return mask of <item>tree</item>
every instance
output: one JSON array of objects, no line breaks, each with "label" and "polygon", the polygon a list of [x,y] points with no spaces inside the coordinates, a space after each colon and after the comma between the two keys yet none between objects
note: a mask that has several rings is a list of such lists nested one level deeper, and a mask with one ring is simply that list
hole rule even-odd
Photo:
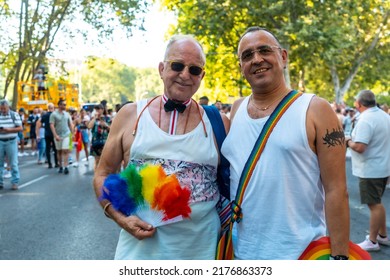
[{"label": "tree", "polygon": [[384,64],[390,54],[388,20],[390,5],[390,1],[372,0],[347,0],[325,1],[299,0],[290,1],[270,0],[239,0],[235,1],[217,0],[213,1],[201,0],[184,1],[178,0],[160,0],[167,9],[175,11],[178,17],[178,26],[171,32],[194,34],[205,46],[211,66],[207,68],[206,85],[216,91],[223,91],[213,88],[220,85],[230,94],[249,94],[247,84],[241,80],[235,54],[240,35],[249,26],[258,25],[270,29],[278,37],[282,44],[290,53],[289,64],[286,74],[286,79],[295,88],[302,87],[303,90],[312,91],[340,103],[352,85],[360,87],[364,85],[373,87],[373,76],[367,78],[367,74],[375,75],[375,71],[365,71],[364,67],[368,62],[375,61],[375,65],[386,71],[380,77],[380,83],[387,83],[387,77],[390,73],[389,66]]},{"label": "tree", "polygon": [[82,67],[82,82],[83,102],[99,102],[104,99],[110,104],[121,104],[127,101],[137,101],[143,98],[153,97],[163,93],[163,87],[157,68],[142,68],[144,69],[133,68],[123,64],[116,60],[107,58],[89,57]]},{"label": "tree", "polygon": [[97,29],[102,37],[110,36],[115,28],[124,27],[130,37],[134,28],[143,28],[142,24],[143,20],[141,16],[146,10],[149,4],[148,2],[136,0],[123,1],[119,0],[36,0],[32,1],[26,0],[21,1],[19,12],[13,11],[10,15],[9,8],[10,0],[2,0],[0,4],[3,4],[0,9],[0,15],[2,22],[9,19],[12,15],[19,18],[18,33],[18,42],[11,42],[7,47],[9,50],[3,54],[2,64],[11,64],[6,80],[6,84],[4,92],[4,96],[6,96],[8,87],[14,81],[13,106],[17,103],[17,81],[31,78],[34,69],[39,65],[45,65],[47,54],[52,48],[53,42],[59,30],[64,27],[64,22],[73,20],[78,15],[82,15],[85,21]]},{"label": "tree", "polygon": [[83,66],[82,81],[82,85],[83,101],[95,102],[99,102],[104,99],[110,104],[121,104],[123,99],[130,100],[134,100],[135,96],[135,84],[137,77],[136,70],[125,65],[113,59],[105,58],[89,57]]}]

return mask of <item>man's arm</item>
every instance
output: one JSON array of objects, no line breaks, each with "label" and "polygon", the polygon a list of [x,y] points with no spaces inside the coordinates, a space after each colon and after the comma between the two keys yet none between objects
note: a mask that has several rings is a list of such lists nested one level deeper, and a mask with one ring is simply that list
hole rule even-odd
[{"label": "man's arm", "polygon": [[135,216],[130,216],[128,217],[117,211],[110,205],[108,200],[100,200],[105,179],[110,174],[116,173],[123,161],[127,162],[130,150],[134,137],[132,134],[132,129],[136,119],[136,103],[124,106],[115,117],[113,122],[98,165],[95,171],[93,182],[95,193],[102,207],[105,211],[118,225],[137,238],[142,239],[150,237],[155,233],[155,229],[149,224],[141,220]]},{"label": "man's arm", "polygon": [[70,130],[71,134],[74,134],[75,133],[74,128],[74,126],[70,115],[68,115],[68,126]]},{"label": "man's arm", "polygon": [[50,123],[50,128],[52,132],[54,139],[56,139],[58,142],[60,139],[60,138],[56,132],[55,128],[53,123]]},{"label": "man's arm", "polygon": [[367,144],[360,142],[356,142],[352,141],[351,137],[347,137],[349,138],[346,138],[346,146],[350,148],[352,150],[358,153],[364,153],[367,147]]},{"label": "man's arm", "polygon": [[55,129],[54,122],[55,124],[55,119],[53,113],[50,115],[49,121],[50,125],[51,132],[52,130],[53,138],[58,141],[62,139],[58,136],[58,135]]},{"label": "man's arm", "polygon": [[228,133],[230,129],[230,119],[226,116],[227,115],[221,112],[220,114],[223,122],[226,134],[228,134]]},{"label": "man's arm", "polygon": [[230,124],[231,124],[235,115],[235,114],[240,106],[244,99],[244,97],[241,98],[236,100],[232,105],[230,115]]},{"label": "man's arm", "polygon": [[9,113],[11,114],[15,114],[14,117],[15,117],[14,124],[15,125],[14,127],[10,127],[4,128],[2,129],[2,133],[13,133],[21,131],[23,131],[23,128],[21,119],[19,115],[15,113],[11,112]]},{"label": "man's arm", "polygon": [[318,156],[321,178],[325,193],[325,213],[327,226],[331,241],[331,252],[333,256],[338,255],[349,256],[349,237],[350,231],[349,208],[348,194],[346,182],[346,178],[345,157],[346,153],[344,133],[337,117],[330,105],[327,101],[317,97],[314,97],[310,105],[307,116],[307,127],[309,142],[312,149]]},{"label": "man's arm", "polygon": [[36,123],[36,129],[35,131],[37,139],[41,138],[40,137],[40,135],[39,131],[41,127],[41,117]]}]

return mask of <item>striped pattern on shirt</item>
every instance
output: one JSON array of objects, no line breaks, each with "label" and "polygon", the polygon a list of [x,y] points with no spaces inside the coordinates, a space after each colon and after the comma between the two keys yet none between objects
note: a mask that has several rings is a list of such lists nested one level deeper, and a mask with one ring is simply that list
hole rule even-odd
[{"label": "striped pattern on shirt", "polygon": [[[9,110],[8,114],[4,115],[0,114],[0,127],[8,128],[12,128],[22,126],[22,122],[20,117],[19,114],[16,113],[10,110]],[[3,139],[16,138],[18,133],[17,132],[13,132],[11,133],[0,133],[0,139]],[[11,115],[12,113],[14,116],[14,120]]]}]

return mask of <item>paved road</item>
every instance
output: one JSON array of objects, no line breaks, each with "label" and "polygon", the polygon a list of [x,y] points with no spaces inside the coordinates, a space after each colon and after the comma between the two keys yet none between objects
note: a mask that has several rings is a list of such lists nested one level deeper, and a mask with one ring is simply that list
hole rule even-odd
[{"label": "paved road", "polygon": [[[31,157],[20,158],[21,179],[19,191],[10,191],[9,179],[5,179],[6,189],[0,191],[0,259],[6,260],[112,260],[119,232],[117,225],[105,217],[97,202],[92,188],[93,162],[87,167],[82,164],[77,168],[71,168],[69,175],[58,174],[55,169],[48,169],[44,166],[40,165]],[[357,179],[351,175],[351,161],[347,159],[347,175],[350,198],[351,220],[351,240],[356,243],[361,242],[367,233],[368,227],[369,212],[366,206],[360,206]],[[390,247],[382,247],[382,251],[371,254],[374,260],[390,260]],[[384,202],[388,209],[387,224],[390,225],[390,189],[384,195]]]},{"label": "paved road", "polygon": [[[8,189],[0,191],[0,259],[33,260],[90,260],[113,259],[119,228],[111,221],[104,216],[94,194],[92,186],[93,168],[93,162],[87,167],[83,164],[78,168],[71,168],[69,175],[60,174],[54,169],[48,169],[44,166],[38,165],[32,157],[22,157],[20,161],[21,177],[20,190],[12,191]],[[10,187],[9,178],[6,182],[5,188]]]}]

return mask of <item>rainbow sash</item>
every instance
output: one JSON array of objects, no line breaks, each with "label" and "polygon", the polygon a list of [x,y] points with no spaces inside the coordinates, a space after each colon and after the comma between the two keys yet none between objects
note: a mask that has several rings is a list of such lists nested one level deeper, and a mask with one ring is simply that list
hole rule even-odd
[{"label": "rainbow sash", "polygon": [[249,182],[257,163],[269,137],[277,123],[292,103],[302,95],[302,93],[292,89],[281,101],[277,106],[268,119],[265,124],[246,163],[240,178],[235,200],[230,203],[229,207],[231,211],[230,220],[229,220],[221,225],[221,235],[217,246],[216,259],[219,260],[232,260],[234,257],[232,239],[232,229],[235,222],[239,223],[242,218],[241,206],[243,199],[245,190]]}]

